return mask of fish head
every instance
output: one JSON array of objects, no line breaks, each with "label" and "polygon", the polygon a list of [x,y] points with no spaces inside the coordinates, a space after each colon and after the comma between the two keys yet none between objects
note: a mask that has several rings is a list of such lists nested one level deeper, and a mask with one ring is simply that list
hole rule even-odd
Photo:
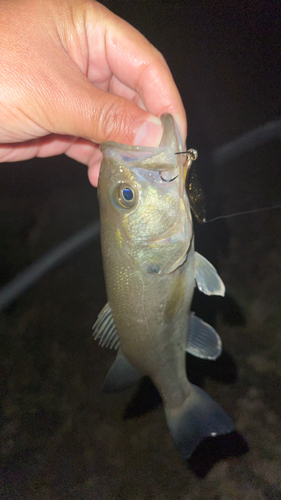
[{"label": "fish head", "polygon": [[109,246],[123,251],[134,260],[134,264],[146,272],[157,274],[166,274],[171,272],[184,262],[193,234],[189,203],[185,188],[185,169],[183,155],[176,155],[182,148],[180,137],[174,120],[170,114],[161,118],[165,129],[159,148],[131,146],[124,145],[109,141],[102,144],[101,149],[103,156],[98,187],[102,229],[103,234]]}]

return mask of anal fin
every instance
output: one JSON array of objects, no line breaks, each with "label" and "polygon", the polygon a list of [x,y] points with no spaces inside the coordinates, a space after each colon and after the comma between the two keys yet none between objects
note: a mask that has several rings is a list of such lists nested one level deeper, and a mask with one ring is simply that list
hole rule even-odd
[{"label": "anal fin", "polygon": [[123,353],[121,349],[119,349],[116,358],[105,379],[104,384],[102,390],[104,392],[115,392],[120,391],[126,388],[140,380],[144,375],[135,367],[128,360]]}]

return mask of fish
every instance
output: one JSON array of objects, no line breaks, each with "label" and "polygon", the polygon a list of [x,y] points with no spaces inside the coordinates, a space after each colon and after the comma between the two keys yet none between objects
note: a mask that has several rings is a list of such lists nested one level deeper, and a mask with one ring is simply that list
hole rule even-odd
[{"label": "fish", "polygon": [[167,424],[176,447],[184,459],[189,458],[201,442],[207,437],[230,433],[234,428],[234,422],[215,401],[200,388],[189,381],[186,372],[186,352],[203,359],[215,359],[221,354],[222,346],[221,340],[214,328],[203,321],[190,311],[195,285],[206,295],[224,295],[225,287],[213,265],[195,251],[193,226],[189,200],[186,190],[185,183],[188,171],[197,154],[193,149],[184,154],[176,154],[184,150],[176,122],[169,113],[161,117],[163,134],[159,147],[138,147],[108,141],[100,145],[103,156],[98,183],[98,194],[100,210],[101,246],[106,289],[108,301],[98,316],[93,328],[93,334],[100,344],[117,350],[117,356],[105,379],[103,389],[106,393],[125,389],[146,375],[151,378],[162,398]]}]

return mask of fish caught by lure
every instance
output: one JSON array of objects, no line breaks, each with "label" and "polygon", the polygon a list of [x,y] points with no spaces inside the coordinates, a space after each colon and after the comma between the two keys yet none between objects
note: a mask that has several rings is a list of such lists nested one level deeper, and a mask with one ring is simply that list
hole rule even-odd
[{"label": "fish caught by lure", "polygon": [[217,331],[190,312],[192,297],[196,283],[200,291],[208,295],[224,295],[225,287],[213,266],[203,257],[194,250],[194,239],[190,203],[185,186],[186,176],[197,153],[190,149],[186,155],[174,153],[184,151],[175,121],[171,115],[163,115],[161,119],[164,131],[160,146],[156,148],[129,146],[108,141],[101,145],[103,156],[98,185],[100,209],[102,254],[108,302],[99,315],[94,326],[94,335],[101,345],[118,349],[117,356],[105,380],[103,389],[108,392],[122,390],[146,375],[152,379],[162,398],[167,422],[173,440],[183,458],[188,458],[204,438],[231,432],[235,425],[218,404],[201,389],[189,382],[186,373],[186,351],[200,358],[215,359],[221,354],[221,341]]}]

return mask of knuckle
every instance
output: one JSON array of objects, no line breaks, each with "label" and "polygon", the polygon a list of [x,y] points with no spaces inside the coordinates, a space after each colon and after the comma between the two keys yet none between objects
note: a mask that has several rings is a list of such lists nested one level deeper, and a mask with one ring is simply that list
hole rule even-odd
[{"label": "knuckle", "polygon": [[115,140],[119,138],[125,138],[131,135],[130,132],[129,120],[128,117],[130,116],[128,107],[130,107],[124,98],[113,96],[110,100],[108,95],[106,100],[100,108],[100,112],[98,114],[95,118],[97,125],[99,129],[99,134],[102,138],[103,141],[110,140]]}]

